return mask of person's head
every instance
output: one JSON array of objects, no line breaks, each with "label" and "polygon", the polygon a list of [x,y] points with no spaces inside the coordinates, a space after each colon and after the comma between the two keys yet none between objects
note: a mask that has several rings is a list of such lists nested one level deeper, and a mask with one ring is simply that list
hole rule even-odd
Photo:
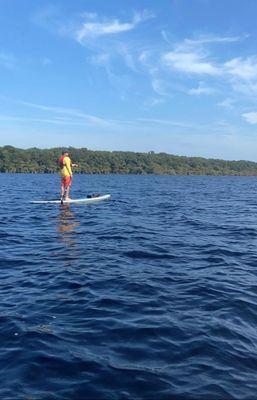
[{"label": "person's head", "polygon": [[68,149],[67,151],[66,149],[62,151],[62,155],[65,156],[63,155],[68,156],[69,154]]}]

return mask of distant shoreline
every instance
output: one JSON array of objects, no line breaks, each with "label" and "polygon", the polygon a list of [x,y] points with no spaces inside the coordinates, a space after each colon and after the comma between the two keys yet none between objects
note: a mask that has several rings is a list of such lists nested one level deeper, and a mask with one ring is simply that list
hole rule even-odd
[{"label": "distant shoreline", "polygon": [[[188,174],[158,174],[150,173],[146,174],[126,173],[118,173],[120,172],[112,173],[90,173],[82,172],[76,173],[75,171],[75,175],[86,175],[109,176],[113,175],[130,176],[140,176],[144,177],[149,176],[149,177],[153,176],[158,177],[162,176],[171,177],[257,177],[257,173],[255,174],[200,174],[192,174],[194,173]],[[24,175],[56,175],[60,176],[58,172],[0,172],[0,175],[13,175],[17,174]]]},{"label": "distant shoreline", "polygon": [[[79,165],[73,172],[80,174],[100,174],[107,175],[111,174],[136,175],[162,175],[185,176],[257,176],[257,163],[250,161],[229,161],[217,159],[208,159],[200,157],[192,157],[180,156],[163,153],[156,153],[152,151],[147,153],[134,152],[108,151],[94,151],[83,148],[74,148],[70,147],[68,150],[73,161]],[[0,173],[58,173],[59,169],[58,160],[61,154],[62,148],[43,149],[34,148],[26,149],[21,149],[10,146],[0,147]]]}]

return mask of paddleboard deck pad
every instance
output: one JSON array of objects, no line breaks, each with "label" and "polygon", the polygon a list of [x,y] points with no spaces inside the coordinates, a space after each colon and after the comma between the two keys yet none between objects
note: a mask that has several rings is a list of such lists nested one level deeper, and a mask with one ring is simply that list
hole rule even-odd
[{"label": "paddleboard deck pad", "polygon": [[[79,203],[93,203],[101,201],[110,199],[111,195],[109,194],[105,194],[107,195],[102,195],[94,197],[88,197],[77,199],[71,199],[68,201],[64,200],[63,203],[64,204]],[[30,203],[37,204],[61,204],[61,200],[60,199],[58,200],[35,200],[30,202]]]}]

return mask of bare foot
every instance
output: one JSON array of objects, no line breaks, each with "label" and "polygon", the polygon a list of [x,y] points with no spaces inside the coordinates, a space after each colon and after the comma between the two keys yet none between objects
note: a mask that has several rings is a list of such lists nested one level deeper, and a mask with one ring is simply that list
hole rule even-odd
[{"label": "bare foot", "polygon": [[69,202],[70,200],[71,202],[71,198],[65,198],[65,201]]}]

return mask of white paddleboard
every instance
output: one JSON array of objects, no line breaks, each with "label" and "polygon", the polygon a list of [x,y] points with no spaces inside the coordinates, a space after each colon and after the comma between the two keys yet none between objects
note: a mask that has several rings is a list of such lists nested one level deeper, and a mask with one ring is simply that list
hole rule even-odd
[{"label": "white paddleboard", "polygon": [[[103,195],[96,197],[88,198],[72,199],[68,201],[63,200],[63,204],[78,203],[92,203],[110,199],[111,195],[109,194],[105,194],[107,195]],[[29,203],[38,204],[61,204],[61,200],[34,200],[36,201],[32,201]]]}]

